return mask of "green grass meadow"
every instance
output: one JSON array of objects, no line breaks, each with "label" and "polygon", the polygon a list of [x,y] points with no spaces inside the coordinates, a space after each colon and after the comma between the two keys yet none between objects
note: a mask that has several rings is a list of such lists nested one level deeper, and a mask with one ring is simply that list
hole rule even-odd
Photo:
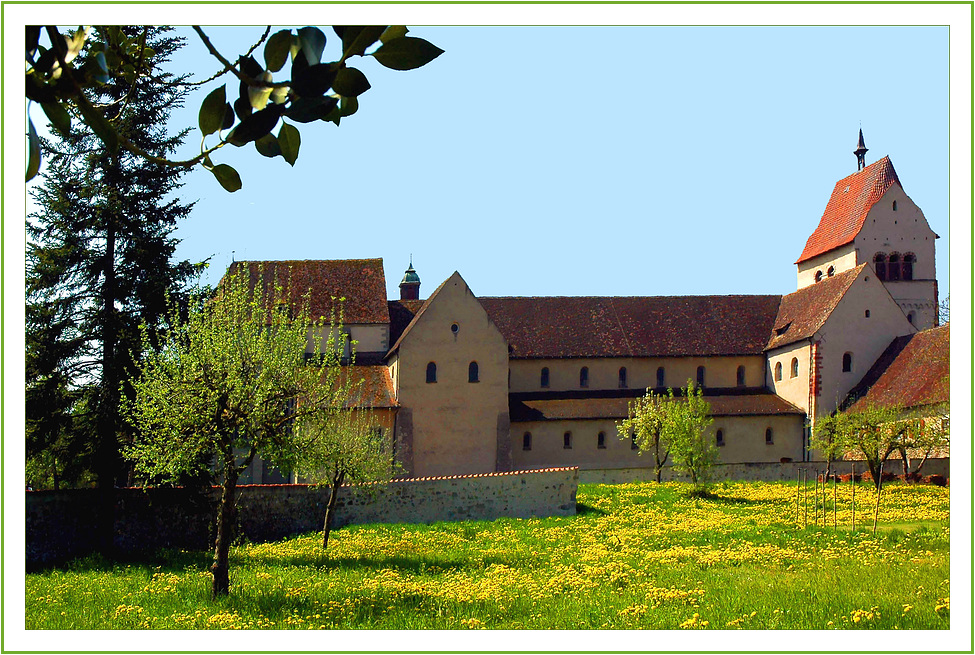
[{"label": "green grass meadow", "polygon": [[713,486],[711,497],[693,498],[685,484],[580,485],[577,516],[540,519],[507,519],[479,522],[350,526],[333,532],[327,552],[321,552],[318,533],[266,544],[239,544],[231,554],[231,596],[217,600],[210,599],[209,552],[163,551],[138,562],[111,563],[95,556],[26,576],[26,629],[607,629],[725,630],[740,629],[949,629],[949,559],[948,488],[892,483],[885,485],[877,532],[873,534],[874,496],[869,485],[857,485],[856,532],[851,529],[850,484],[837,488],[834,529],[833,490],[828,491],[825,510],[816,510],[812,496],[797,509],[796,483],[726,483]]}]

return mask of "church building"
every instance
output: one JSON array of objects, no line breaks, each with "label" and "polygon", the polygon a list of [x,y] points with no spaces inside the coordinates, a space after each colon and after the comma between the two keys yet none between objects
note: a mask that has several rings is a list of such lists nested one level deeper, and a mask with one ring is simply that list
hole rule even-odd
[{"label": "church building", "polygon": [[[392,441],[403,475],[417,477],[470,474],[564,466],[590,470],[647,468],[653,465],[616,431],[632,400],[652,389],[682,388],[690,379],[703,389],[714,420],[709,430],[724,463],[783,462],[809,460],[808,438],[817,418],[834,412],[868,373],[895,342],[938,325],[935,236],[919,207],[906,195],[888,157],[866,166],[862,131],[856,151],[858,171],[837,182],[820,221],[797,258],[797,291],[787,295],[732,295],[621,297],[477,297],[457,271],[421,300],[420,278],[411,261],[400,284],[400,298],[388,300],[382,260],[234,262],[229,271],[244,267],[278,277],[296,300],[311,290],[312,313],[328,316],[334,298],[343,297],[344,330],[357,349],[354,370],[365,380],[374,428]],[[248,476],[251,483],[285,481],[257,461]]]}]

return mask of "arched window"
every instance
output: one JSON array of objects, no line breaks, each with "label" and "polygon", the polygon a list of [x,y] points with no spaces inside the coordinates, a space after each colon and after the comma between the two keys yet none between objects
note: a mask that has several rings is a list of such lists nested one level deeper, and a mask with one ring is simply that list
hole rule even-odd
[{"label": "arched window", "polygon": [[885,281],[887,273],[886,255],[883,253],[876,253],[874,257],[874,267],[878,280]]},{"label": "arched window", "polygon": [[656,387],[661,388],[665,386],[665,371],[664,367],[658,367],[656,374]]},{"label": "arched window", "polygon": [[907,318],[910,324],[914,325],[915,316],[915,312],[911,311],[907,314]]},{"label": "arched window", "polygon": [[532,436],[530,432],[525,432],[523,436],[523,444],[522,449],[525,451],[530,451],[532,448]]},{"label": "arched window", "polygon": [[571,432],[566,431],[563,436],[563,449],[572,449],[572,437]]},{"label": "arched window", "polygon": [[777,362],[775,366],[774,373],[774,377],[775,381],[782,381],[782,362]]},{"label": "arched window", "polygon": [[543,388],[548,388],[550,383],[549,369],[546,367],[542,367],[540,375],[540,386]]},{"label": "arched window", "polygon": [[871,314],[869,309],[866,309],[864,313],[865,318],[870,318],[870,316]]},{"label": "arched window", "polygon": [[768,445],[773,444],[773,432],[771,427],[767,427],[765,434],[765,443]]},{"label": "arched window", "polygon": [[833,266],[829,266],[827,270],[827,277],[832,277],[835,273],[835,269]]},{"label": "arched window", "polygon": [[794,378],[798,377],[799,371],[799,363],[798,359],[794,357],[791,361],[790,378]]},{"label": "arched window", "polygon": [[815,282],[819,282],[823,279],[823,274],[821,270],[818,270],[815,275]]},{"label": "arched window", "polygon": [[898,281],[901,277],[901,259],[899,253],[893,253],[888,257],[887,276],[887,281]]},{"label": "arched window", "polygon": [[698,366],[696,375],[697,383],[699,387],[703,387],[705,384],[705,366]]},{"label": "arched window", "polygon": [[429,362],[426,368],[426,383],[437,383],[437,367],[435,362]]},{"label": "arched window", "polygon": [[582,367],[580,370],[579,380],[579,384],[581,388],[585,388],[589,386],[589,372],[588,367]]},{"label": "arched window", "polygon": [[627,388],[627,371],[626,367],[621,367],[619,370],[619,376],[618,374],[619,382],[619,388]]},{"label": "arched window", "polygon": [[716,445],[720,447],[725,445],[723,430],[719,428],[716,432]]},{"label": "arched window", "polygon": [[479,372],[478,365],[476,361],[472,361],[469,365],[469,383],[475,383],[479,381]]},{"label": "arched window", "polygon": [[903,258],[901,279],[907,281],[913,280],[913,267],[917,257],[912,253],[906,253]]},{"label": "arched window", "polygon": [[847,352],[843,354],[842,361],[842,372],[852,372],[852,353]]},{"label": "arched window", "polygon": [[737,367],[736,376],[736,385],[740,387],[745,386],[745,366],[741,365]]},{"label": "arched window", "polygon": [[597,449],[606,449],[605,433],[600,431],[597,436]]}]

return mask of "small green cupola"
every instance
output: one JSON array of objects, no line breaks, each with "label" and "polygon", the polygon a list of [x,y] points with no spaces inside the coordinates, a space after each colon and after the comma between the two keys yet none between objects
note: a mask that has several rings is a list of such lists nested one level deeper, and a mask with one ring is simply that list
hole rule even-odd
[{"label": "small green cupola", "polygon": [[420,279],[413,267],[411,255],[409,265],[399,286],[401,293],[400,300],[419,300],[419,295]]}]

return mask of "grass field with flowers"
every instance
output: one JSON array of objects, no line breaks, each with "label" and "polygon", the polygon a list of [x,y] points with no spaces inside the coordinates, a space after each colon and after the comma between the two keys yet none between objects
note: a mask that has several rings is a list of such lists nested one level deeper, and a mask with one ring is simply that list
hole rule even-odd
[{"label": "grass field with flowers", "polygon": [[949,625],[949,493],[945,487],[891,483],[885,486],[877,534],[873,535],[873,495],[869,484],[857,485],[857,532],[851,531],[850,484],[840,486],[834,531],[831,490],[817,527],[810,497],[805,528],[794,483],[726,483],[713,486],[711,497],[693,497],[687,484],[580,485],[577,516],[543,519],[504,519],[487,522],[350,526],[332,533],[328,550],[322,554],[317,533],[268,544],[240,544],[231,554],[231,597],[211,601],[208,552],[165,551],[138,563],[109,563],[95,556],[62,567],[26,576],[26,629],[765,629],[947,629]]}]

